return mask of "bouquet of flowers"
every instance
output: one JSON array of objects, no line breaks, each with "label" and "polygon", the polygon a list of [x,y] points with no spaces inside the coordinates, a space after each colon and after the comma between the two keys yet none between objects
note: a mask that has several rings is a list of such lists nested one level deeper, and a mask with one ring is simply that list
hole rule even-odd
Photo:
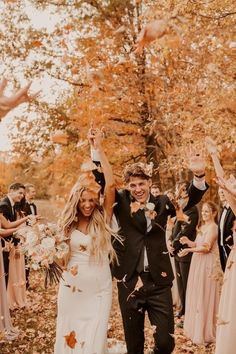
[{"label": "bouquet of flowers", "polygon": [[20,240],[20,245],[23,252],[29,259],[29,267],[34,270],[38,270],[43,268],[46,272],[45,279],[45,288],[49,284],[51,285],[58,282],[60,278],[62,273],[62,268],[54,261],[57,259],[62,259],[67,255],[69,251],[69,247],[66,241],[64,234],[60,228],[56,224],[50,223],[45,224],[35,224],[31,226],[26,226],[18,230],[16,235]]}]

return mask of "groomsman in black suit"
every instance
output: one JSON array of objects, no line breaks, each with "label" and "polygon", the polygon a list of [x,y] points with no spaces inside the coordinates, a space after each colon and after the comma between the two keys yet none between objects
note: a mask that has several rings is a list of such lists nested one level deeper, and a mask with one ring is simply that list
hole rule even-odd
[{"label": "groomsman in black suit", "polygon": [[25,184],[25,203],[23,209],[24,213],[27,215],[37,215],[37,206],[35,205],[34,200],[36,196],[36,193],[35,186],[32,184],[27,183],[29,184]]},{"label": "groomsman in black suit", "polygon": [[[37,215],[37,207],[34,202],[35,196],[36,198],[36,192],[35,187],[33,184],[27,183],[29,184],[25,184],[25,200],[23,208],[23,211],[26,216],[29,215]],[[30,270],[27,266],[27,259],[25,256],[26,269],[25,267],[26,281],[26,287],[28,290],[29,286],[29,278]]]},{"label": "groomsman in black suit", "polygon": [[[9,187],[7,196],[3,198],[0,202],[0,213],[9,221],[16,221],[17,215],[16,216],[15,205],[16,203],[20,203],[25,193],[25,188],[23,184],[19,183],[14,183],[9,186]],[[6,287],[8,283],[9,260],[9,251],[4,250],[3,253],[4,269],[6,274],[5,278],[6,282]],[[12,235],[5,238],[6,241],[11,241],[16,245],[18,241],[19,240],[13,239]],[[4,246],[4,241],[2,241],[2,246]]]},{"label": "groomsman in black suit", "polygon": [[[167,242],[167,246],[170,253],[175,259],[175,264],[176,276],[178,291],[180,299],[180,307],[176,317],[180,317],[179,318],[185,314],[185,301],[188,277],[192,255],[193,254],[189,254],[183,257],[179,257],[178,254],[179,251],[187,246],[181,244],[179,239],[183,236],[187,236],[191,241],[194,241],[196,237],[196,228],[198,224],[199,218],[198,208],[194,205],[194,206],[186,210],[185,209],[185,214],[188,218],[188,222],[181,221],[177,220],[176,221],[172,230],[171,236]],[[184,182],[179,185],[180,189],[183,185],[187,191],[189,187],[189,182]],[[185,202],[186,206],[188,202],[188,197]]]},{"label": "groomsman in black suit", "polygon": [[[123,245],[114,240],[113,244],[117,254],[119,263],[112,266],[112,273],[117,280],[119,300],[123,323],[128,354],[144,354],[144,328],[145,312],[147,311],[151,324],[154,329],[154,338],[155,344],[153,354],[171,354],[174,348],[174,321],[171,290],[172,282],[174,278],[165,239],[165,231],[168,215],[175,216],[175,208],[166,195],[160,195],[155,198],[150,192],[152,182],[149,166],[142,163],[136,163],[125,168],[124,178],[127,188],[116,193],[116,204],[113,209],[123,241]],[[205,185],[204,172],[205,165],[200,156],[196,156],[192,161],[192,170],[196,176],[188,189],[189,200],[186,206],[186,210],[199,202],[208,187]],[[93,170],[98,183],[102,184],[101,175],[98,170]],[[99,157],[92,148],[92,159],[98,165]],[[93,146],[93,136],[92,131],[89,137],[91,146]]]},{"label": "groomsman in black suit", "polygon": [[226,200],[223,189],[219,188],[218,194],[223,208],[222,209],[220,213],[218,225],[218,242],[220,258],[221,266],[224,273],[229,254],[233,245],[233,232],[232,230],[235,219],[236,219],[234,214],[232,210]]}]

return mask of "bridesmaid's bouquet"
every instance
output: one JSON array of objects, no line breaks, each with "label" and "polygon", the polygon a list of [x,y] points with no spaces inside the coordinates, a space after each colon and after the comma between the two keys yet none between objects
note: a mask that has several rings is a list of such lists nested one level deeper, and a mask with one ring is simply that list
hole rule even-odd
[{"label": "bridesmaid's bouquet", "polygon": [[59,281],[62,273],[62,269],[56,262],[56,260],[66,257],[69,251],[69,247],[67,243],[66,244],[67,239],[64,235],[63,231],[56,224],[50,223],[45,224],[35,224],[31,226],[26,226],[17,230],[16,237],[20,239],[20,245],[23,252],[28,258],[28,263],[30,268],[34,270],[45,269],[45,288],[49,284],[51,285]]}]

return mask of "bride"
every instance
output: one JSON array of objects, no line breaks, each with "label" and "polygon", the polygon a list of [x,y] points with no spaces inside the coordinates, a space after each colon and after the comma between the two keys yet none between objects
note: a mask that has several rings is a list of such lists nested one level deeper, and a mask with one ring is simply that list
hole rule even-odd
[{"label": "bride", "polygon": [[72,352],[78,354],[105,354],[107,350],[107,330],[112,298],[112,282],[110,268],[110,262],[116,261],[116,255],[111,244],[111,235],[115,233],[109,227],[112,215],[112,211],[115,198],[115,188],[112,170],[101,145],[102,133],[98,130],[91,130],[89,138],[91,146],[95,147],[99,152],[106,183],[104,205],[99,205],[99,194],[100,186],[96,183],[92,172],[86,172],[81,175],[72,190],[60,220],[60,224],[69,240],[70,252],[64,263],[67,269],[63,272],[59,287],[58,300],[58,310],[55,347],[54,354],[66,354]]}]

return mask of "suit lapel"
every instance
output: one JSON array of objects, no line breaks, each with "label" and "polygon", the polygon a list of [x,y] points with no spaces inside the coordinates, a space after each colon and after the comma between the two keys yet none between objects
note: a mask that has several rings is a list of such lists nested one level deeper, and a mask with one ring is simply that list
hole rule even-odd
[{"label": "suit lapel", "polygon": [[133,213],[131,217],[132,219],[132,221],[135,227],[141,231],[143,233],[145,233],[147,229],[147,223],[145,215],[143,209],[139,209],[136,213]]},{"label": "suit lapel", "polygon": [[15,209],[13,213],[13,210],[14,208],[12,206],[10,201],[8,197],[6,197],[6,201],[8,205],[9,209],[10,219],[10,221],[14,221],[15,219],[15,215],[16,217],[15,213]]}]

